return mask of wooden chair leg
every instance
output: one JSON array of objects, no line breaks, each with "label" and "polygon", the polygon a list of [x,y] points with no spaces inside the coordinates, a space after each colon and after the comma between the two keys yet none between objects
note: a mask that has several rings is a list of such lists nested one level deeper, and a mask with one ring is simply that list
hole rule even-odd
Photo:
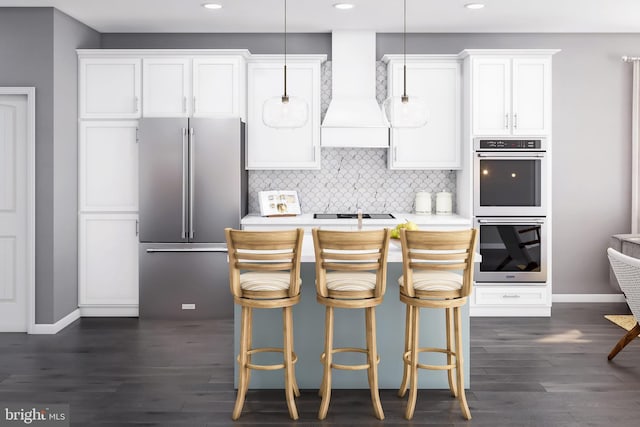
[{"label": "wooden chair leg", "polygon": [[383,420],[384,414],[379,395],[377,361],[378,359],[376,333],[375,307],[367,307],[365,310],[365,322],[368,364],[369,364],[368,374],[371,397],[375,415],[378,419]]},{"label": "wooden chair leg", "polygon": [[[247,307],[247,322],[246,345],[247,345],[246,349],[247,353],[252,349],[253,313],[253,307]],[[245,374],[246,376],[244,393],[246,394],[249,388],[252,369],[246,368]],[[247,364],[250,364],[252,358],[250,354],[247,354]]]},{"label": "wooden chair leg", "polygon": [[[452,308],[446,308],[445,311],[446,333],[446,347],[449,352],[453,351],[454,345],[454,341],[452,331]],[[448,373],[448,381],[450,390],[453,397],[457,397],[457,390],[456,383],[453,370],[449,368]],[[453,361],[453,357],[450,352],[447,355],[447,364],[451,365]]]},{"label": "wooden chair leg", "polygon": [[[406,304],[405,327],[404,353],[410,350],[410,345],[412,326],[412,320],[411,322],[413,306]],[[408,363],[403,360],[403,376],[401,384],[398,393],[398,397],[404,397],[406,393],[408,384],[409,378],[410,367]]]},{"label": "wooden chair leg", "polygon": [[283,351],[285,370],[285,394],[290,416],[293,420],[298,420],[298,414],[294,397],[294,376],[295,378],[294,369],[293,358],[292,335],[291,331],[293,326],[292,317],[292,307],[283,307],[283,331],[284,347]]},{"label": "wooden chair leg", "polygon": [[627,345],[637,337],[640,333],[640,324],[636,323],[634,327],[623,336],[616,344],[611,351],[608,356],[608,360],[610,361]]},{"label": "wooden chair leg", "polygon": [[418,352],[419,347],[418,343],[419,329],[419,307],[413,307],[411,320],[412,324],[412,330],[410,344],[410,373],[409,396],[406,409],[405,417],[407,420],[411,420],[414,414],[417,398],[418,385],[417,387],[418,369],[417,365],[419,353]]},{"label": "wooden chair leg", "polygon": [[318,415],[318,420],[324,420],[327,414],[331,395],[331,374],[332,354],[333,340],[334,318],[334,314],[333,307],[327,306],[325,314],[325,334],[324,357],[324,369],[321,394],[322,395],[322,399]]},{"label": "wooden chair leg", "polygon": [[[292,370],[293,374],[292,378],[293,384],[293,389],[295,397],[300,397],[300,392],[297,381],[295,373],[295,366],[294,364]],[[295,350],[294,340],[293,327],[293,320],[291,319],[291,328],[290,326],[289,331],[291,345],[292,357]],[[291,318],[292,318],[293,314],[292,313],[292,307],[291,309]]]},{"label": "wooden chair leg", "polygon": [[465,419],[470,420],[471,416],[469,408],[466,400],[466,396],[464,386],[463,354],[461,323],[461,314],[460,307],[453,308],[454,320],[454,330],[456,346],[455,350],[457,385],[458,397],[463,415]]},{"label": "wooden chair leg", "polygon": [[247,388],[247,365],[248,338],[247,340],[250,319],[249,308],[245,307],[242,307],[241,322],[241,329],[238,372],[239,376],[237,397],[232,416],[232,420],[237,420],[240,416],[244,404]]}]

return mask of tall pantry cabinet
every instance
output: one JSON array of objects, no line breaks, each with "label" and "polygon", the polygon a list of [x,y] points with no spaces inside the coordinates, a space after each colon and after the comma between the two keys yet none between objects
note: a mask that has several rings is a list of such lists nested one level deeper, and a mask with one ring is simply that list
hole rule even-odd
[{"label": "tall pantry cabinet", "polygon": [[245,116],[246,59],[249,54],[247,50],[78,50],[79,72],[79,305],[81,316],[138,316],[138,170],[137,119],[144,117],[206,117]]}]

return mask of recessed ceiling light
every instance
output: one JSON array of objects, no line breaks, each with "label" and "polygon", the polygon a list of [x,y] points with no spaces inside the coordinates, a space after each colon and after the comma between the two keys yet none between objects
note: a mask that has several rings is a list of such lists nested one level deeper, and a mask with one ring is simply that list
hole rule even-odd
[{"label": "recessed ceiling light", "polygon": [[485,6],[484,4],[480,3],[468,3],[470,4],[465,4],[465,6],[466,8],[475,10],[484,8]]},{"label": "recessed ceiling light", "polygon": [[342,10],[346,10],[351,9],[355,7],[353,4],[347,3],[337,3],[333,5],[334,8]]},{"label": "recessed ceiling light", "polygon": [[221,9],[222,7],[222,5],[213,3],[206,3],[202,4],[203,7],[209,9]]}]

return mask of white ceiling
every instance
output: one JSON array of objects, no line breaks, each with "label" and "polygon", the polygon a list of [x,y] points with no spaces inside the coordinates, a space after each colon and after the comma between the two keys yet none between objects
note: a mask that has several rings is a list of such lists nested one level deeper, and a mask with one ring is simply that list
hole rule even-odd
[{"label": "white ceiling", "polygon": [[[407,32],[640,32],[640,0],[407,0]],[[281,32],[283,28],[283,0],[0,0],[0,6],[33,7],[55,7],[100,32]],[[288,32],[328,32],[341,29],[364,29],[379,32],[402,32],[402,0],[288,0]],[[341,11],[331,7],[336,2],[349,2],[357,5],[353,10]],[[487,6],[480,10],[470,10],[462,7],[469,2],[482,2]],[[222,4],[223,9],[212,11],[200,6],[206,1]]]}]

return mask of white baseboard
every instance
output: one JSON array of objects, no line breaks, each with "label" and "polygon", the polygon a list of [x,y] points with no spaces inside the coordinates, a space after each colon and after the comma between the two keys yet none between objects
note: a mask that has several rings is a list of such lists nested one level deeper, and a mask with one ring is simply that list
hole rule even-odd
[{"label": "white baseboard", "polygon": [[470,317],[551,317],[551,307],[534,307],[512,306],[504,307],[506,306],[492,306],[488,307],[478,306],[470,306]]},{"label": "white baseboard", "polygon": [[80,318],[80,311],[81,310],[77,309],[72,312],[55,323],[51,324],[36,324],[31,327],[30,334],[55,334],[57,333],[72,323]]},{"label": "white baseboard", "polygon": [[136,305],[134,306],[82,306],[79,308],[81,317],[138,317],[139,313],[138,306]]},{"label": "white baseboard", "polygon": [[555,303],[565,303],[569,302],[588,303],[622,302],[626,302],[625,301],[623,294],[552,294],[552,301]]}]

